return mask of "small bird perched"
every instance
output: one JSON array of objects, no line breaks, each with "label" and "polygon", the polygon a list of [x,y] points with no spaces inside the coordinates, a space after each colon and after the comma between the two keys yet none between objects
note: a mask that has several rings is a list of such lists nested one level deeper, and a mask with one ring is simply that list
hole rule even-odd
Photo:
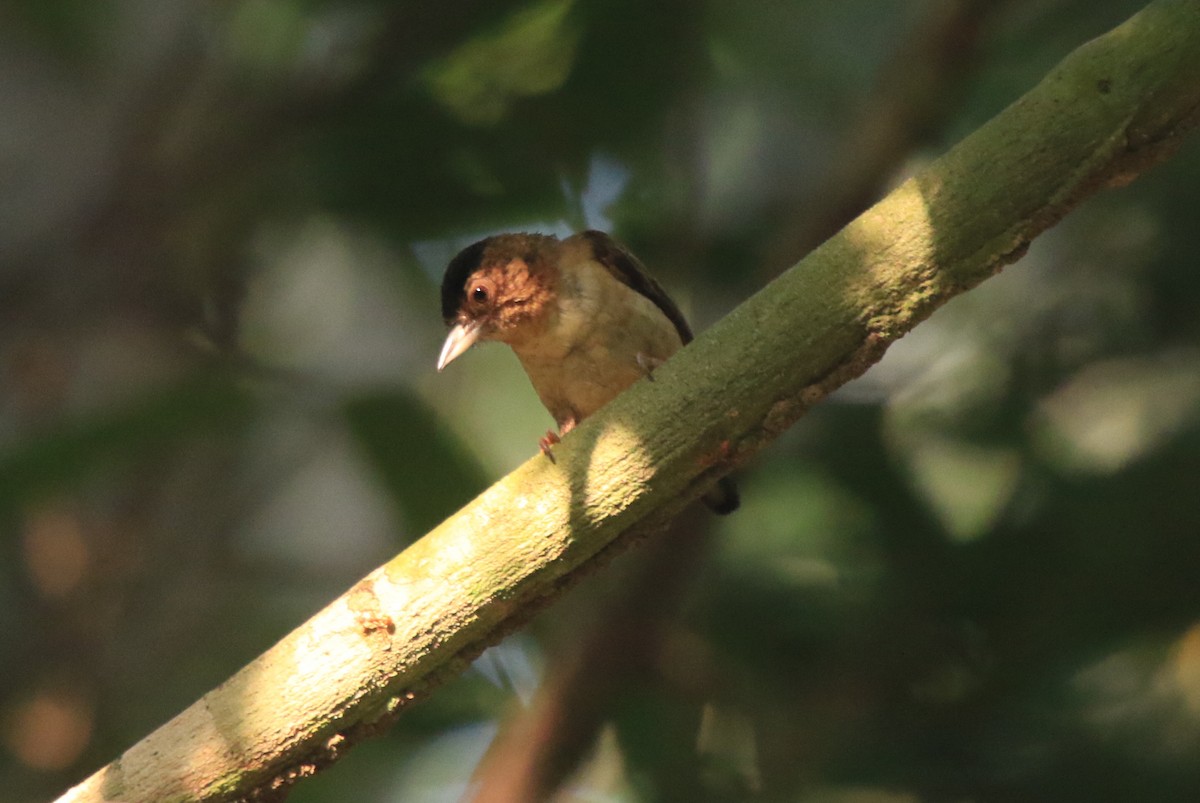
[{"label": "small bird perched", "polygon": [[[540,448],[552,459],[551,446],[570,430],[640,378],[651,377],[653,370],[694,337],[684,317],[662,288],[627,249],[603,232],[585,231],[564,239],[539,234],[506,234],[486,238],[462,250],[448,265],[441,288],[442,316],[450,329],[437,363],[438,372],[480,340],[497,340],[508,344],[516,354],[539,397],[557,423],[558,433],[547,431]],[[724,514],[737,509],[740,499],[732,481],[724,477],[703,499],[712,510]]]}]

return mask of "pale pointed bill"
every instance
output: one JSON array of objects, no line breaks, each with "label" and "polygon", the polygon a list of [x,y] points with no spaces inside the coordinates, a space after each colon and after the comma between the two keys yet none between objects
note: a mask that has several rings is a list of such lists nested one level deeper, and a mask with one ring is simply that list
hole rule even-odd
[{"label": "pale pointed bill", "polygon": [[437,363],[437,371],[441,372],[447,365],[471,347],[480,337],[482,330],[479,324],[474,322],[455,324],[451,329],[445,341]]}]

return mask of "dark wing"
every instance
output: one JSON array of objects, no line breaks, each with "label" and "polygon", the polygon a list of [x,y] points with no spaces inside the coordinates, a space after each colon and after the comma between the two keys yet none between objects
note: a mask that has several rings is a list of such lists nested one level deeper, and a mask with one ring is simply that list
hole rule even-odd
[{"label": "dark wing", "polygon": [[693,338],[693,334],[684,316],[662,287],[648,273],[640,261],[626,248],[607,234],[594,230],[588,230],[574,236],[588,240],[598,261],[618,280],[652,301],[674,325],[683,344],[688,344]]}]

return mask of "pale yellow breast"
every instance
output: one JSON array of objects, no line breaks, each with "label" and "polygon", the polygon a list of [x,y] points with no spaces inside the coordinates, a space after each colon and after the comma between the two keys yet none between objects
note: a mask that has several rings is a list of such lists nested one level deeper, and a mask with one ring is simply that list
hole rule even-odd
[{"label": "pale yellow breast", "polygon": [[540,336],[526,343],[512,344],[541,400],[560,425],[589,416],[646,373],[638,357],[648,358],[651,363],[664,361],[683,345],[675,328],[653,302],[617,280],[600,265],[586,261],[561,275],[557,307]]}]

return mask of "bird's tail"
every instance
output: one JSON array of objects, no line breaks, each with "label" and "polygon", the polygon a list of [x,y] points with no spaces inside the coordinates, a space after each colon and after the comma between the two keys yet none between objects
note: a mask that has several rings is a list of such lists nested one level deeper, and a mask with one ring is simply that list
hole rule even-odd
[{"label": "bird's tail", "polygon": [[717,514],[726,515],[736,511],[740,505],[740,496],[736,485],[730,477],[722,477],[713,488],[701,497],[704,504]]}]

